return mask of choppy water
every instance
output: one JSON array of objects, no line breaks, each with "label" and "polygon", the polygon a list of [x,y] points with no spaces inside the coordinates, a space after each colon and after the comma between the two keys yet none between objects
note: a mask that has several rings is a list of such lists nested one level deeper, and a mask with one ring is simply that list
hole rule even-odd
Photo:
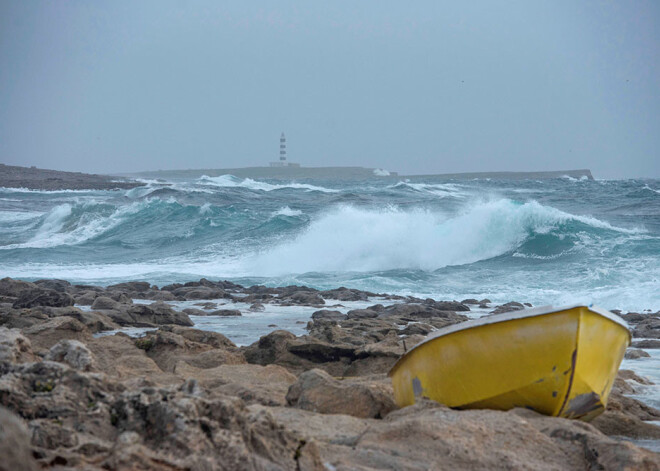
[{"label": "choppy water", "polygon": [[346,286],[380,292],[405,293],[442,299],[489,298],[495,302],[528,301],[534,304],[592,302],[609,309],[660,310],[660,180],[594,181],[570,179],[510,181],[483,180],[461,181],[436,180],[302,181],[289,182],[257,181],[227,175],[186,181],[148,182],[147,187],[116,191],[67,191],[53,192],[0,189],[0,274],[24,279],[55,278],[105,284],[128,280],[146,280],[159,284],[203,278],[227,279],[244,284],[262,283],[268,285],[304,284],[319,288]]}]

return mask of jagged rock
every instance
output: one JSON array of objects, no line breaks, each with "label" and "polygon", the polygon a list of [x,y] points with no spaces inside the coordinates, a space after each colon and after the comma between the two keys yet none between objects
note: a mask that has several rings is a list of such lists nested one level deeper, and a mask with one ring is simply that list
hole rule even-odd
[{"label": "jagged rock", "polygon": [[45,306],[60,307],[71,306],[75,303],[73,297],[67,293],[55,291],[55,290],[37,288],[35,289],[22,291],[18,299],[14,302],[12,307],[16,309],[25,308],[29,308],[37,306]]},{"label": "jagged rock", "polygon": [[490,314],[500,314],[524,309],[526,307],[522,304],[514,301],[512,301],[496,307]]},{"label": "jagged rock", "polygon": [[457,314],[455,311],[441,310],[435,306],[444,306],[444,303],[426,304],[408,304],[397,304],[386,307],[379,313],[379,318],[396,317],[412,320],[438,318],[447,319],[453,323],[462,322],[469,318],[462,314]]},{"label": "jagged rock", "polygon": [[100,312],[83,311],[75,307],[67,307],[63,308],[47,308],[47,311],[50,317],[55,317],[66,316],[74,318],[83,324],[93,333],[118,329],[119,325],[112,321],[110,317]]},{"label": "jagged rock", "polygon": [[106,291],[132,292],[138,292],[136,293],[146,292],[150,290],[151,286],[148,282],[142,282],[135,281],[131,282],[120,283],[116,284],[107,286]]},{"label": "jagged rock", "polygon": [[159,330],[135,341],[137,346],[143,348],[149,357],[165,372],[173,372],[179,362],[184,362],[199,368],[211,368],[225,364],[242,364],[247,362],[238,349],[233,343],[223,345],[219,348],[206,343],[196,342],[177,333]]},{"label": "jagged rock", "polygon": [[286,396],[287,403],[291,406],[325,414],[345,414],[363,418],[373,417],[380,418],[396,408],[389,382],[337,380],[324,371],[317,369],[312,369],[301,374],[297,381],[290,388]]},{"label": "jagged rock", "polygon": [[30,443],[30,436],[24,422],[15,414],[3,407],[0,407],[0,471],[37,471],[37,464],[32,455]]},{"label": "jagged rock", "polygon": [[348,319],[363,319],[374,318],[378,317],[379,313],[377,311],[370,309],[356,309],[348,311],[347,316]]},{"label": "jagged rock", "polygon": [[16,298],[20,297],[23,292],[31,291],[35,290],[39,290],[39,288],[36,284],[19,280],[15,280],[7,277],[0,280],[0,295],[9,297]]},{"label": "jagged rock", "polygon": [[201,386],[232,396],[239,397],[248,403],[258,403],[271,406],[279,406],[286,405],[286,395],[289,388],[298,378],[282,367],[277,365],[270,365],[264,366],[252,364],[236,365],[223,365],[208,369],[201,369],[184,362],[179,362],[173,372],[184,379],[196,379]]},{"label": "jagged rock", "polygon": [[433,327],[427,324],[421,323],[411,323],[399,332],[402,335],[421,335],[425,336],[429,334],[433,329]]},{"label": "jagged rock", "polygon": [[33,283],[41,288],[53,290],[64,293],[68,291],[72,285],[69,281],[58,279],[40,279]]},{"label": "jagged rock", "polygon": [[341,301],[366,301],[371,296],[376,296],[376,294],[355,289],[350,289],[343,287],[339,288],[320,292],[320,295],[328,299],[333,299]]},{"label": "jagged rock", "polygon": [[640,338],[647,338],[656,339],[660,338],[660,318],[652,317],[638,323],[633,331],[633,337]]},{"label": "jagged rock", "polygon": [[30,340],[23,335],[18,329],[8,329],[4,327],[0,327],[0,362],[21,363],[35,361],[35,357],[32,351]]},{"label": "jagged rock", "polygon": [[339,320],[343,320],[347,318],[347,316],[339,311],[333,310],[320,310],[313,313],[311,317],[315,320],[323,319],[324,320],[332,320],[336,321]]},{"label": "jagged rock", "polygon": [[302,305],[313,306],[322,305],[326,304],[322,296],[315,292],[305,291],[299,290],[285,296],[280,296],[279,300],[281,304]]},{"label": "jagged rock", "polygon": [[455,301],[436,301],[429,298],[424,301],[424,305],[430,306],[440,311],[448,311],[461,312],[470,311],[470,307],[465,304]]},{"label": "jagged rock", "polygon": [[631,346],[635,348],[656,349],[660,348],[660,340],[654,339],[647,339],[649,340],[644,340],[636,341],[632,342]]},{"label": "jagged rock", "polygon": [[121,304],[117,301],[116,301],[109,297],[104,296],[100,296],[95,298],[91,306],[92,309],[97,310],[110,310],[114,309],[117,310],[121,308]]},{"label": "jagged rock", "polygon": [[64,316],[54,318],[42,323],[34,325],[22,331],[31,341],[33,348],[38,349],[49,349],[61,340],[77,340],[85,342],[91,339],[91,334],[84,324],[71,317]]},{"label": "jagged rock", "polygon": [[462,304],[471,305],[476,305],[481,304],[479,301],[473,298],[469,298],[461,301]]},{"label": "jagged rock", "polygon": [[174,324],[186,326],[190,326],[194,325],[187,314],[173,310],[170,306],[160,301],[148,305],[138,304],[126,306],[122,305],[120,310],[113,309],[100,311],[121,326],[126,325],[141,327],[154,327],[158,325],[169,324]]},{"label": "jagged rock", "polygon": [[273,364],[284,354],[288,353],[288,348],[289,343],[296,339],[296,335],[284,330],[276,330],[266,335],[261,337],[258,341],[242,350],[245,357],[248,363],[263,365]]},{"label": "jagged rock", "polygon": [[240,310],[230,309],[219,309],[221,310],[216,310],[205,314],[205,315],[210,316],[232,317],[235,317],[242,316]]},{"label": "jagged rock", "polygon": [[179,299],[191,300],[228,298],[231,296],[226,291],[221,288],[197,285],[199,286],[185,286],[177,288],[170,292]]},{"label": "jagged rock", "polygon": [[650,354],[641,349],[629,348],[626,352],[624,358],[629,359],[635,359],[646,358],[650,357]]},{"label": "jagged rock", "polygon": [[48,361],[54,361],[67,364],[73,368],[84,371],[88,371],[94,368],[94,359],[90,350],[82,343],[76,340],[62,340],[51,347],[44,359]]}]

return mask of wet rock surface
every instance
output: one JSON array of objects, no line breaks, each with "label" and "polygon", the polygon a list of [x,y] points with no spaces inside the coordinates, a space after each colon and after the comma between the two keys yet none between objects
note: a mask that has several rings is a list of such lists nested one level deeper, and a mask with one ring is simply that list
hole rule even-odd
[{"label": "wet rock surface", "polygon": [[[529,411],[457,411],[429,401],[397,410],[387,372],[402,354],[438,328],[466,321],[470,307],[490,300],[440,301],[370,293],[346,288],[324,291],[298,286],[275,288],[256,286],[247,288],[225,281],[201,281],[158,287],[141,281],[105,287],[71,284],[63,280],[42,280],[32,283],[4,278],[0,284],[0,451],[6,463],[23,462],[23,469],[258,470],[455,469],[660,469],[659,455],[623,441],[619,437],[660,439],[660,428],[648,421],[660,420],[660,412],[628,396],[646,387],[645,379],[623,370],[614,386],[606,412],[590,424],[542,416]],[[250,345],[238,347],[223,334],[193,328],[189,315],[218,315],[213,311],[232,311],[233,301],[253,305],[242,312],[258,313],[268,305],[314,307],[304,336],[276,329]],[[97,336],[118,326],[150,329],[140,338],[120,334]],[[627,316],[635,329],[654,330],[656,316]],[[340,312],[341,303],[360,301],[368,307]],[[177,300],[196,307],[181,313],[166,302]],[[54,300],[70,298],[85,310],[67,303],[56,307]],[[520,303],[509,303],[494,309],[518,309]],[[14,307],[19,299],[33,299],[26,307]],[[383,304],[365,304],[376,295]]]}]

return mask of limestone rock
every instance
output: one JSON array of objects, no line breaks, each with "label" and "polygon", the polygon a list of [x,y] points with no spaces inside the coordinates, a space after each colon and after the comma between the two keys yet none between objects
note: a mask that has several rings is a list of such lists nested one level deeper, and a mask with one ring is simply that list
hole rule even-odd
[{"label": "limestone rock", "polygon": [[35,357],[32,351],[30,340],[21,334],[20,330],[16,329],[8,329],[4,327],[0,327],[0,362],[20,363],[25,362],[35,361]]},{"label": "limestone rock", "polygon": [[93,355],[89,349],[82,343],[76,340],[61,340],[50,349],[44,359],[50,361],[65,363],[74,368],[79,370],[88,371],[94,368],[95,364]]},{"label": "limestone rock", "polygon": [[388,382],[373,382],[344,380],[340,381],[333,378],[326,372],[318,369],[312,369],[301,374],[296,383],[291,386],[286,396],[287,403],[291,406],[306,410],[327,414],[345,414],[363,418],[381,418],[396,408],[391,387]]},{"label": "limestone rock", "polygon": [[17,470],[26,471],[37,471],[37,464],[32,455],[30,443],[30,438],[27,428],[21,419],[16,415],[0,405],[0,471],[13,471]]}]

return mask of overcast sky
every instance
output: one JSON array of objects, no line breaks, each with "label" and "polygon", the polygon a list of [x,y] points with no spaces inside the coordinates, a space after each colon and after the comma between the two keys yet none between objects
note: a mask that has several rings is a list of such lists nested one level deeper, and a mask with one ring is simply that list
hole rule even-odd
[{"label": "overcast sky", "polygon": [[660,177],[660,4],[657,0],[616,2],[564,0],[532,1],[281,1],[16,1],[0,0],[0,163],[92,172],[122,172],[157,169],[218,168],[266,165],[278,157],[280,132],[287,133],[290,159],[306,166],[354,165],[385,168],[408,174],[500,170],[540,170],[590,168],[597,178]]}]

